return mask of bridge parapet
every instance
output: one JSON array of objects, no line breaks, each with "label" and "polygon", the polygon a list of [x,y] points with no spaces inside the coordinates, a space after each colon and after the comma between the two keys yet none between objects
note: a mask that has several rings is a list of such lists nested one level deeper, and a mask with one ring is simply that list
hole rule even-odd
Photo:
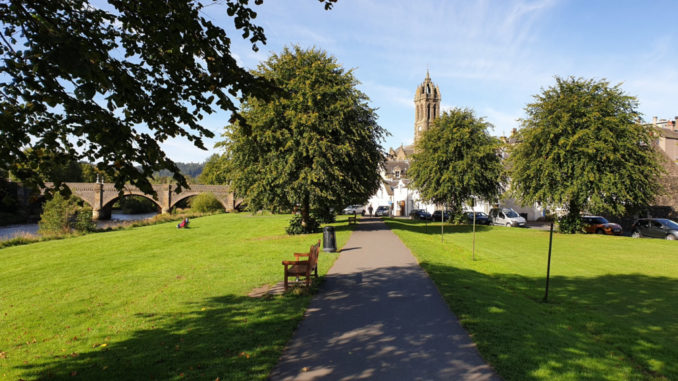
[{"label": "bridge parapet", "polygon": [[[225,185],[203,185],[195,184],[189,189],[184,188],[177,194],[171,184],[159,184],[152,186],[157,195],[155,199],[150,195],[143,192],[135,186],[127,185],[122,189],[122,196],[129,196],[133,195],[145,197],[151,200],[158,205],[163,213],[169,213],[171,209],[181,200],[203,193],[213,193],[218,200],[222,203],[226,211],[230,212],[234,210],[236,205],[234,196],[229,187]],[[113,183],[66,183],[73,194],[79,197],[92,207],[94,220],[110,218],[110,208],[113,203],[121,197],[120,193],[115,187]],[[46,186],[50,187],[54,185],[47,182]]]}]

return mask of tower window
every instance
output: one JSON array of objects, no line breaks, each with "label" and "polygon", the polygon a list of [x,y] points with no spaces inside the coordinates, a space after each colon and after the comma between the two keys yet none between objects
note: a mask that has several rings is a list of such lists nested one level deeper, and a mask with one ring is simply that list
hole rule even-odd
[{"label": "tower window", "polygon": [[427,107],[427,120],[430,120],[431,118],[431,109],[429,104]]},{"label": "tower window", "polygon": [[430,86],[428,83],[426,86],[426,94],[430,94],[431,93]]}]

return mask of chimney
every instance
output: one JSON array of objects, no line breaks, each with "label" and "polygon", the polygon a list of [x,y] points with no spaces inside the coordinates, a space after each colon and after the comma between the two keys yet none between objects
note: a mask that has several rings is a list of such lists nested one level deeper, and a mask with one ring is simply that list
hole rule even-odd
[{"label": "chimney", "polygon": [[657,116],[654,116],[652,120],[653,125],[656,125],[657,123]]}]

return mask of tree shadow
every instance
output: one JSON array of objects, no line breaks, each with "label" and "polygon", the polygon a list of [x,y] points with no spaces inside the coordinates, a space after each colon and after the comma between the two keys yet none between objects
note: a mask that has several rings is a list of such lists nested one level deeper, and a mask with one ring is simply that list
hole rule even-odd
[{"label": "tree shadow", "polygon": [[[319,325],[305,334],[303,346],[295,347],[297,359],[312,372],[324,366],[329,371],[324,376],[335,379],[375,378],[408,379],[407,374],[398,374],[393,364],[400,364],[424,378],[456,379],[459,365],[466,374],[487,375],[488,369],[473,367],[472,359],[465,356],[467,345],[439,329],[442,320],[432,313],[428,303],[439,291],[466,328],[486,360],[507,380],[577,379],[582,380],[619,379],[678,379],[678,350],[675,345],[678,329],[675,313],[678,306],[678,281],[672,278],[625,274],[596,277],[552,277],[549,303],[542,303],[545,278],[503,274],[490,275],[437,263],[421,262],[422,266],[436,282],[437,290],[422,283],[426,278],[416,266],[370,269],[348,274],[328,275],[320,286],[320,293],[307,313],[318,318]],[[290,334],[298,324],[308,300],[306,295],[287,294],[281,297],[255,299],[243,296],[227,295],[193,302],[187,312],[168,314],[145,313],[136,315],[156,327],[133,331],[127,339],[110,342],[104,337],[87,352],[57,355],[21,366],[24,378],[65,380],[74,378],[105,380],[162,379],[265,379],[275,365]],[[354,365],[344,368],[330,366],[343,361]]]},{"label": "tree shadow", "polygon": [[87,352],[64,354],[21,366],[24,378],[58,380],[72,379],[77,375],[80,379],[103,380],[170,379],[182,378],[191,379],[264,379],[275,364],[285,343],[299,322],[309,298],[305,295],[287,294],[279,297],[253,298],[243,296],[227,295],[193,303],[189,311],[173,314],[137,314],[135,318],[146,320],[157,328],[133,331],[129,338],[120,341],[110,342],[104,337]]},{"label": "tree shadow", "polygon": [[641,274],[617,274],[590,278],[578,277],[551,277],[548,303],[543,303],[545,278],[524,277],[513,274],[498,274],[491,276],[470,270],[424,262],[420,265],[430,274],[453,311],[460,317],[464,326],[472,332],[474,340],[480,350],[506,380],[568,379],[589,380],[612,379],[678,379],[678,351],[673,343],[678,334],[678,321],[673,317],[678,306],[678,280],[664,277],[651,277]]},{"label": "tree shadow", "polygon": [[307,316],[298,329],[293,340],[289,343],[281,360],[271,374],[270,380],[307,379],[325,379],[342,380],[365,379],[402,380],[419,379],[465,379],[494,380],[492,369],[484,363],[475,350],[470,340],[453,318],[425,273],[415,264],[404,266],[384,267],[351,273],[329,274],[307,311]]},{"label": "tree shadow", "polygon": [[[424,262],[420,265],[435,279],[437,288],[461,322],[471,333],[475,343],[485,359],[507,380],[576,379],[581,380],[622,379],[674,379],[678,376],[677,353],[674,341],[678,334],[678,323],[673,317],[678,297],[678,281],[669,278],[644,276],[640,274],[610,275],[592,278],[556,277],[551,280],[550,303],[542,303],[545,279],[503,274],[491,276],[471,270]],[[420,273],[408,267],[389,267],[327,277],[319,295],[310,305],[309,316],[299,327],[302,340],[290,344],[285,355],[274,371],[272,380],[300,377],[302,367],[312,376],[340,379],[372,378],[377,379],[455,379],[470,377],[475,368],[477,378],[489,377],[487,369],[481,370],[466,355],[468,346],[455,341],[457,337],[441,328],[441,319],[431,311],[430,300],[437,293],[419,284]]]}]

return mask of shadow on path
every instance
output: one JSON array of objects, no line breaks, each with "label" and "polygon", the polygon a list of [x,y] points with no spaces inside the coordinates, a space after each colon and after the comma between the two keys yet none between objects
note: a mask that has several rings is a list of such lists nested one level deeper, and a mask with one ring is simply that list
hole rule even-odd
[{"label": "shadow on path", "polygon": [[342,254],[328,274],[306,313],[305,317],[271,375],[271,380],[308,380],[322,378],[337,380],[368,379],[373,380],[425,379],[454,380],[495,380],[499,379],[479,355],[468,335],[460,326],[426,273],[419,267],[409,251],[379,218],[361,218],[361,220],[346,246],[361,248]]}]

